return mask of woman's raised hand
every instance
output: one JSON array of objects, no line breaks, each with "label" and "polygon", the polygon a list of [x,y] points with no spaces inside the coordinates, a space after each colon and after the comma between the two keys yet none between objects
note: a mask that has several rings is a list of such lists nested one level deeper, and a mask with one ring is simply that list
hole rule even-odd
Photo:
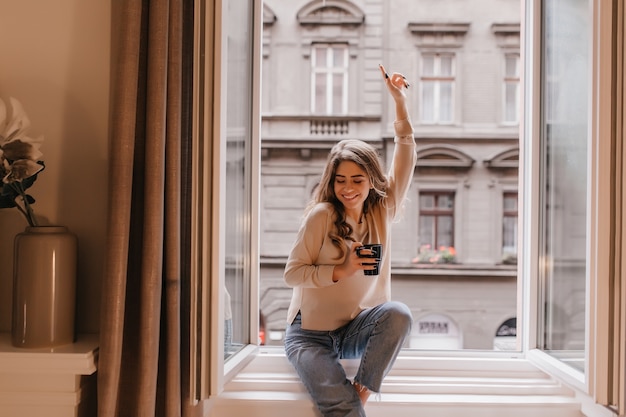
[{"label": "woman's raised hand", "polygon": [[406,96],[405,89],[409,88],[409,83],[403,75],[395,72],[389,75],[382,64],[380,64],[379,67],[388,89],[395,100],[398,101],[398,99],[403,100]]}]

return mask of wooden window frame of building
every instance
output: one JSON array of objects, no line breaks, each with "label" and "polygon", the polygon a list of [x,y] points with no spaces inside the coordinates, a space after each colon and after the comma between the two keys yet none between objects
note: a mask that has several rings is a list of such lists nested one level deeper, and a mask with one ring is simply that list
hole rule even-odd
[{"label": "wooden window frame of building", "polygon": [[[453,191],[437,191],[425,190],[419,192],[419,197],[421,202],[422,196],[429,195],[435,196],[435,203],[433,209],[424,209],[418,205],[418,224],[420,223],[419,218],[426,215],[435,217],[434,228],[434,244],[431,243],[433,249],[439,248],[437,228],[437,223],[436,219],[440,216],[450,216],[452,219],[450,238],[451,244],[447,246],[451,246],[454,247],[454,239],[455,201],[456,193]],[[453,207],[448,210],[443,210],[437,207],[437,200],[439,196],[443,196],[452,197]],[[422,242],[419,242],[421,247]],[[419,238],[419,232],[418,234],[418,240]]]}]

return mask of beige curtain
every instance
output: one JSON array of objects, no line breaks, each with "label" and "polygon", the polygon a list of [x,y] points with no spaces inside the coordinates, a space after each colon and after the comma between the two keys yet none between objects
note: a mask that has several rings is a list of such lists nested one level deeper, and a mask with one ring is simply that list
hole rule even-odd
[{"label": "beige curtain", "polygon": [[102,295],[98,381],[98,417],[129,416],[181,416],[181,238],[183,231],[181,225],[181,174],[181,158],[187,142],[184,125],[187,118],[183,62],[183,23],[185,11],[190,7],[181,0],[114,0],[112,4],[113,26],[109,186],[108,237]]}]

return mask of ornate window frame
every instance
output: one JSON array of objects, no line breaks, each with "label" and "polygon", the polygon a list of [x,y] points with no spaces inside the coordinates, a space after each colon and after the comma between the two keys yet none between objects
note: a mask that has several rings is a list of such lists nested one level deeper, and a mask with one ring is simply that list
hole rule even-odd
[{"label": "ornate window frame", "polygon": [[[365,14],[360,8],[350,1],[342,0],[313,0],[305,5],[297,12],[296,17],[302,28],[302,36],[301,40],[302,54],[306,59],[310,58],[312,43],[348,43],[349,58],[356,58],[361,38],[361,28],[365,23]],[[334,26],[334,30],[328,30],[328,26]]]}]

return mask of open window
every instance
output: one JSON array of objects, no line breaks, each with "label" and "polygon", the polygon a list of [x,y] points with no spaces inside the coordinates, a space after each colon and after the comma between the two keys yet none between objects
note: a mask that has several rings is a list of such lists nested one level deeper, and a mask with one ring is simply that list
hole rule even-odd
[{"label": "open window", "polygon": [[[502,148],[482,155],[480,167],[490,182],[482,190],[501,216],[490,223],[496,237],[492,250],[473,246],[486,259],[500,259],[519,235],[517,265],[511,270],[497,266],[498,275],[513,279],[515,312],[500,312],[484,330],[492,355],[500,354],[496,346],[511,346],[509,337],[517,336],[516,349],[527,358],[603,405],[624,406],[623,280],[621,259],[624,252],[622,208],[623,184],[616,174],[623,170],[624,150],[621,146],[621,123],[623,67],[617,46],[623,41],[623,6],[622,2],[527,0],[523,7],[520,61],[508,52],[499,54],[498,102],[501,114],[494,123],[503,125]],[[281,260],[268,256],[263,259],[264,272],[258,271],[259,252],[282,250],[280,242],[275,245],[257,239],[261,223],[274,221],[276,217],[259,218],[261,155],[278,159],[283,165],[268,171],[272,179],[290,172],[294,165],[310,169],[301,179],[292,175],[289,193],[275,195],[289,204],[307,200],[320,159],[341,135],[361,133],[384,153],[391,139],[388,116],[379,105],[365,104],[365,117],[347,117],[344,128],[313,135],[310,129],[312,117],[269,114],[268,125],[278,122],[290,125],[294,132],[307,131],[306,148],[290,166],[284,157],[292,152],[283,137],[273,136],[271,149],[261,150],[261,90],[262,30],[263,14],[258,1],[217,1],[214,8],[202,12],[208,26],[214,25],[215,32],[206,35],[215,49],[198,51],[198,60],[205,62],[198,79],[205,83],[198,99],[204,106],[199,118],[198,160],[198,209],[210,214],[205,222],[198,216],[201,244],[197,302],[199,330],[197,380],[211,380],[211,392],[219,394],[229,371],[236,373],[240,357],[252,357],[258,342],[259,307],[270,293],[274,298],[264,316],[266,343],[280,336],[281,299],[288,295],[277,288],[259,292],[256,285],[267,277],[272,284],[281,271]],[[427,343],[425,338],[440,339],[448,331],[450,346],[470,340],[458,318],[429,305],[417,318],[423,325],[415,343]],[[439,35],[455,49],[468,40],[473,28],[469,24],[432,26],[409,24],[407,34],[429,43]],[[224,350],[225,287],[241,308],[240,350],[224,363]],[[319,17],[319,21],[301,20],[301,26],[345,28],[350,60],[358,55],[356,28],[367,28],[367,19],[352,19],[360,10],[348,8],[349,23]],[[512,104],[518,66],[523,100],[522,138],[516,151]],[[407,284],[412,274],[430,274],[431,283],[443,275],[419,270],[411,262],[416,253],[398,251],[405,264],[396,267],[399,282]],[[461,166],[445,168],[457,174],[455,189],[465,192],[478,186],[462,174],[471,159],[457,153]],[[226,279],[229,267],[241,274],[241,295],[233,295]],[[432,142],[441,137],[441,131],[430,126],[418,131],[419,139]],[[276,2],[265,15],[266,29],[282,19]],[[456,192],[454,222],[460,213],[474,213]],[[400,232],[419,236],[417,218]],[[522,181],[516,184],[503,174],[519,168]],[[290,206],[282,212],[285,228],[297,211]],[[315,1],[315,7],[345,5],[349,2]],[[383,125],[383,135],[369,137],[371,125]],[[300,48],[299,60],[311,51],[311,41]],[[287,242],[292,232],[289,228],[275,231]],[[277,55],[273,31],[269,56]],[[416,64],[423,53],[412,43]],[[444,355],[463,356],[464,352],[452,349]],[[274,71],[275,67],[263,61],[263,70]],[[240,231],[236,241],[229,241],[231,232]],[[374,80],[376,68],[362,79]],[[311,108],[305,96],[303,113]],[[499,25],[497,35],[508,31]],[[455,104],[452,120],[458,121]],[[230,24],[235,14],[239,24]],[[426,166],[417,169],[440,169]]]}]

